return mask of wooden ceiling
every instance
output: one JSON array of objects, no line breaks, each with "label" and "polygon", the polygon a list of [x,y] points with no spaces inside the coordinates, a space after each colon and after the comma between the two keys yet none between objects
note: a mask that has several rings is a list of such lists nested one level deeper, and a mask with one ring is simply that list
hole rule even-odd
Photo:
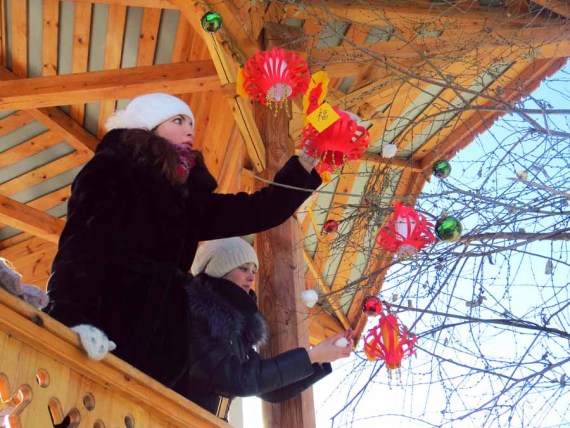
[{"label": "wooden ceiling", "polygon": [[[362,160],[349,162],[300,210],[307,288],[317,287],[322,299],[312,313],[311,339],[351,326],[360,334],[366,320],[359,309],[363,296],[377,291],[394,256],[378,250],[374,237],[387,211],[369,210],[371,203],[387,208],[394,198],[418,196],[435,159],[450,158],[518,100],[563,65],[570,54],[570,8],[565,0],[503,0],[297,1],[293,2],[233,0],[197,3],[186,0],[0,0],[0,253],[23,274],[24,282],[44,287],[64,222],[71,181],[91,155],[103,131],[104,120],[118,107],[124,107],[131,97],[158,90],[179,95],[189,103],[197,119],[197,147],[202,150],[222,192],[254,189],[258,173],[265,169],[265,148],[253,119],[251,102],[235,94],[237,70],[254,52],[275,44],[302,53],[313,72],[325,70],[331,79],[327,101],[359,115],[370,132],[372,144]],[[289,134],[292,145],[298,145],[303,122],[300,99],[292,102]],[[221,13],[225,25],[215,36],[200,29],[200,17],[210,9]],[[337,239],[324,235],[321,227],[329,218],[341,222]],[[382,146],[389,143],[399,146],[395,159],[381,157]]]}]

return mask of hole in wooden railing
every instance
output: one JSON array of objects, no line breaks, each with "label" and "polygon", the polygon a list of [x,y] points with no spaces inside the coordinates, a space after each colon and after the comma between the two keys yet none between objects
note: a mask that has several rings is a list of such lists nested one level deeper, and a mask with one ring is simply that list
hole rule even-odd
[{"label": "hole in wooden railing", "polygon": [[101,420],[97,420],[93,425],[93,428],[105,428],[105,424]]},{"label": "hole in wooden railing", "polygon": [[49,374],[46,370],[42,369],[38,369],[36,373],[36,380],[39,386],[45,388],[50,385],[50,379]]},{"label": "hole in wooden railing", "polygon": [[8,380],[4,374],[0,374],[0,416],[2,419],[0,422],[0,426],[10,428],[21,428],[19,416],[24,409],[32,400],[32,389],[27,385],[22,385],[16,390],[14,394],[10,395],[10,388]]},{"label": "hole in wooden railing", "polygon": [[75,428],[79,426],[80,418],[80,414],[78,410],[74,408],[71,409],[68,414],[64,416],[63,413],[60,402],[57,398],[52,397],[48,401],[48,409],[52,420],[53,428]]},{"label": "hole in wooden railing", "polygon": [[126,415],[124,419],[125,427],[128,428],[133,428],[135,427],[135,423],[134,418],[133,416],[129,414],[130,415]]},{"label": "hole in wooden railing", "polygon": [[90,393],[86,393],[83,398],[83,403],[86,409],[89,411],[93,410],[95,407],[95,397]]}]

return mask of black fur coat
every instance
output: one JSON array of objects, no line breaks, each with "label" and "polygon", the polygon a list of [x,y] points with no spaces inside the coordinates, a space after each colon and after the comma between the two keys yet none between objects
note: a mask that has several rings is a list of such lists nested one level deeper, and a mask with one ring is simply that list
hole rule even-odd
[{"label": "black fur coat", "polygon": [[[253,233],[273,227],[288,219],[310,194],[271,185],[253,194],[213,194],[217,184],[202,161],[195,165],[185,183],[177,184],[168,179],[155,155],[162,150],[168,152],[170,144],[152,133],[139,130],[113,130],[105,135],[92,158],[75,178],[68,206],[67,222],[61,235],[48,286],[50,304],[45,311],[66,325],[92,324],[104,331],[118,345],[115,354],[168,386],[180,378],[186,364],[187,308],[183,286],[189,279],[188,273],[199,241]],[[322,182],[316,172],[307,173],[294,156],[275,176],[275,182],[314,189]],[[151,145],[137,144],[137,139],[142,135]]]},{"label": "black fur coat", "polygon": [[213,413],[223,418],[227,416],[225,410],[221,415],[217,411],[221,397],[248,396],[258,396],[267,401],[280,402],[293,397],[331,372],[330,364],[311,364],[306,348],[297,348],[263,360],[253,347],[263,345],[267,338],[265,319],[258,310],[253,290],[248,294],[229,280],[213,278],[205,274],[199,274],[188,288],[188,299],[190,311],[189,370],[187,392],[181,391],[188,398]]}]

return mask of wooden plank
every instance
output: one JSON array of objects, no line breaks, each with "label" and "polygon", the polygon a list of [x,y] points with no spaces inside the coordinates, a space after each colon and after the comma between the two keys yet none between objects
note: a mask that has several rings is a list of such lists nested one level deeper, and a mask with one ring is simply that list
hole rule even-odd
[{"label": "wooden plank", "polygon": [[310,281],[305,280],[306,283],[316,284],[321,292],[332,308],[336,317],[343,329],[349,329],[351,326],[346,317],[343,309],[339,304],[339,294],[333,294],[331,289],[322,279],[322,259],[313,260],[304,249],[303,251],[303,258],[308,268],[308,272],[311,276]]},{"label": "wooden plank", "polygon": [[5,151],[0,154],[0,169],[20,161],[62,141],[61,136],[57,133],[47,131]]},{"label": "wooden plank", "polygon": [[[83,73],[88,70],[89,56],[89,50],[91,30],[92,4],[88,3],[79,2],[75,4],[74,15],[73,35],[72,56],[72,73]],[[78,104],[72,104],[70,107],[70,115],[78,124],[83,124],[85,111],[85,105],[82,103]]]},{"label": "wooden plank", "polygon": [[566,0],[533,0],[533,2],[546,8],[565,18],[570,19],[570,3]]},{"label": "wooden plank", "polygon": [[[475,137],[490,127],[504,112],[491,109],[487,111],[473,111],[463,117],[453,126],[448,127],[432,137],[427,148],[436,144],[439,148],[438,153],[428,153],[421,159],[422,169],[429,170],[437,157],[451,158],[460,150],[472,142]],[[523,93],[530,93],[540,85],[541,80],[563,67],[567,60],[565,57],[560,59],[540,60],[526,65],[526,69],[521,72],[516,79],[507,84],[503,89],[501,100],[507,102],[515,99]],[[495,105],[492,99],[488,104]]]},{"label": "wooden plank", "polygon": [[[121,63],[127,9],[126,6],[114,5],[110,5],[108,15],[106,37],[104,53],[104,70],[113,70],[120,69]],[[99,116],[97,130],[97,135],[100,139],[106,133],[105,122],[108,117],[114,112],[116,103],[115,99],[111,97],[111,99],[104,99],[99,102]]]},{"label": "wooden plank", "polygon": [[[158,38],[158,31],[162,12],[158,9],[150,8],[145,8],[143,12],[142,22],[136,62],[137,67],[142,66],[152,65],[154,62],[155,51]],[[181,20],[180,21],[185,22],[185,20]]]},{"label": "wooden plank", "polygon": [[6,66],[7,62],[7,30],[6,28],[7,24],[6,9],[5,2],[0,2],[0,66]]},{"label": "wooden plank", "polygon": [[0,120],[0,137],[8,134],[32,122],[33,122],[34,118],[27,112],[23,111],[19,111],[7,116]]},{"label": "wooden plank", "polygon": [[[55,364],[60,364],[76,374],[67,378],[64,374],[63,381],[72,383],[68,397],[58,396],[67,410],[72,404],[83,410],[82,401],[84,393],[79,386],[81,378],[85,378],[95,395],[110,394],[117,400],[128,400],[123,405],[124,409],[141,406],[147,414],[154,416],[148,423],[157,427],[189,427],[197,428],[216,427],[231,428],[228,424],[149,377],[111,354],[101,361],[89,360],[82,350],[77,335],[71,330],[42,312],[37,310],[4,290],[0,290],[0,324],[3,368],[6,361],[12,361],[16,364],[20,364],[18,354],[25,358],[27,352],[39,353],[48,357],[45,361],[50,368]],[[10,354],[6,355],[7,343],[6,336],[23,343],[25,347],[15,349],[10,346]],[[42,428],[46,425],[33,423],[33,419],[38,413],[33,412],[30,419],[26,419],[29,428]],[[29,378],[16,383],[31,383],[35,380],[32,371]],[[24,371],[19,365],[12,369],[11,376]],[[124,413],[121,418],[112,421],[114,426],[124,423]],[[145,426],[143,418],[139,426]],[[53,377],[53,382],[58,382],[57,377]],[[30,367],[37,371],[35,364]],[[102,396],[98,401],[105,402]],[[41,409],[48,406],[42,403]],[[71,397],[75,397],[75,401],[71,401]]]},{"label": "wooden plank", "polygon": [[111,99],[130,98],[145,93],[156,91],[171,93],[181,93],[219,89],[219,81],[211,61],[195,61],[190,63],[167,64],[124,69],[110,70],[35,78],[23,79],[8,82],[0,81],[0,110],[7,110],[26,109],[82,103]]},{"label": "wooden plank", "polygon": [[146,8],[165,9],[176,9],[176,6],[167,0],[64,0],[67,1],[71,1],[78,4],[82,3],[97,4],[103,4],[116,5],[136,7]]},{"label": "wooden plank", "polygon": [[14,194],[31,186],[35,185],[60,174],[72,168],[80,165],[86,162],[90,157],[87,151],[75,151],[48,164],[37,168],[14,179],[0,184],[0,193],[9,196]]},{"label": "wooden plank", "polygon": [[339,323],[337,319],[323,310],[322,308],[315,306],[309,316],[309,340],[311,347],[316,345],[325,339],[345,330],[343,326]]},{"label": "wooden plank", "polygon": [[42,37],[42,76],[52,76],[57,74],[58,68],[58,40],[59,18],[59,0],[43,0]]},{"label": "wooden plank", "polygon": [[10,24],[11,38],[11,54],[12,70],[18,77],[27,77],[28,63],[27,57],[28,53],[28,23],[27,19],[28,11],[28,2],[19,0],[10,0],[11,20]]},{"label": "wooden plank", "polygon": [[90,158],[89,153],[93,153],[99,142],[93,135],[88,132],[79,124],[61,110],[54,107],[48,107],[44,108],[27,110],[31,115],[53,131],[58,133],[73,147],[77,150],[82,151],[87,150],[88,154],[87,157]]},{"label": "wooden plank", "polygon": [[32,234],[49,242],[57,243],[65,222],[62,220],[18,202],[0,194],[0,222],[15,228]]}]

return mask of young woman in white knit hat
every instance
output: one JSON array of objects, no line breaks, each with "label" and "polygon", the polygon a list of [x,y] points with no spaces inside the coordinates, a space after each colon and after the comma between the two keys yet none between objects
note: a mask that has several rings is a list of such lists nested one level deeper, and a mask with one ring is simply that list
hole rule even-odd
[{"label": "young woman in white knit hat", "polygon": [[253,287],[258,266],[258,258],[252,246],[239,237],[207,241],[198,248],[191,270],[195,277],[188,289],[188,303],[190,311],[190,327],[187,384],[179,391],[188,398],[207,410],[226,420],[231,400],[236,396],[258,396],[269,402],[281,402],[293,397],[331,372],[330,362],[350,355],[352,343],[350,337],[345,347],[334,346],[336,341],[350,333],[340,333],[327,339],[311,349],[299,348],[282,353],[272,358],[262,359],[255,348],[264,344],[267,339],[266,322],[256,305],[256,296]]},{"label": "young woman in white knit hat", "polygon": [[[180,379],[186,368],[187,309],[183,285],[189,278],[188,272],[194,257],[198,241],[255,233],[278,225],[291,216],[310,193],[272,185],[252,194],[214,194],[217,183],[208,171],[199,152],[193,150],[195,126],[193,113],[185,102],[171,94],[153,93],[134,98],[124,110],[118,111],[107,121],[109,132],[103,137],[92,158],[75,178],[68,204],[67,222],[61,235],[48,286],[50,302],[46,312],[76,331],[89,357],[100,360],[110,351],[171,388]],[[321,182],[310,161],[293,156],[275,176],[274,182],[314,190]]]}]

